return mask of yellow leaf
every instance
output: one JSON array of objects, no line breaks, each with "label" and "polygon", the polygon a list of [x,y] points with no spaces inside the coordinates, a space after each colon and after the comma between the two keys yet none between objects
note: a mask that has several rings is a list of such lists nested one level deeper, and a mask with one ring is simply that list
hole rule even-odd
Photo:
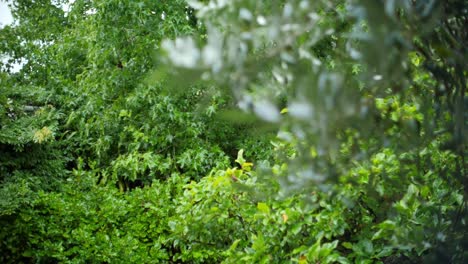
[{"label": "yellow leaf", "polygon": [[257,207],[259,211],[264,212],[262,213],[268,214],[270,213],[270,209],[266,203],[258,203]]},{"label": "yellow leaf", "polygon": [[282,214],[283,223],[286,223],[288,219],[288,215],[284,213],[285,214]]},{"label": "yellow leaf", "polygon": [[308,263],[307,258],[303,255],[299,257],[299,262],[297,263],[302,264],[307,264]]},{"label": "yellow leaf", "polygon": [[250,171],[253,165],[254,164],[249,162],[245,162],[241,165],[242,167],[242,169],[246,171]]}]

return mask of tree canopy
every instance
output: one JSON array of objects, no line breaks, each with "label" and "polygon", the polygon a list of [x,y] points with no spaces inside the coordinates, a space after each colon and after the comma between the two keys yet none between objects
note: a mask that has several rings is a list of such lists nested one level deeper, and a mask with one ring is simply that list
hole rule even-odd
[{"label": "tree canopy", "polygon": [[0,142],[0,262],[7,263],[420,263],[463,263],[467,261],[468,177],[466,157],[468,112],[467,85],[468,2],[464,1],[356,0],[313,1],[195,0],[152,1],[148,0],[17,0],[8,2],[15,22],[0,28]]}]

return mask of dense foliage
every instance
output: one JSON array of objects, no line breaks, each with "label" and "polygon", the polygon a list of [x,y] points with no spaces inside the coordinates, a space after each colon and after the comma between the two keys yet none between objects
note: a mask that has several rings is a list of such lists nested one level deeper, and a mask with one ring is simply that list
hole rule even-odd
[{"label": "dense foliage", "polygon": [[464,1],[414,1],[404,0],[268,1],[238,0],[232,1],[18,0],[9,2],[15,22],[0,29],[0,171],[0,262],[5,263],[423,263],[463,263],[468,260],[467,213],[468,184],[467,171],[467,80],[468,4]]}]

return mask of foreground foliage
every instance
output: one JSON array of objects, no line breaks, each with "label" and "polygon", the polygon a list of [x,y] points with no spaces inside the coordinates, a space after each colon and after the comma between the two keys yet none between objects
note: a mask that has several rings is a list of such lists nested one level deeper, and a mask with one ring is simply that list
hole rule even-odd
[{"label": "foreground foliage", "polygon": [[[467,250],[466,106],[466,9],[466,1],[249,1],[162,1],[78,0],[64,9],[65,1],[10,1],[16,23],[0,29],[0,56],[8,58],[2,62],[0,77],[0,262],[5,263],[343,263],[466,263]],[[12,70],[15,64],[24,63],[19,71]]]},{"label": "foreground foliage", "polygon": [[[190,182],[179,176],[163,182],[155,182],[150,186],[124,194],[111,186],[94,186],[94,175],[81,170],[75,170],[74,174],[80,181],[80,189],[76,188],[77,184],[64,184],[62,192],[39,192],[33,204],[22,210],[11,226],[8,234],[3,234],[3,242],[13,254],[3,258],[4,262],[29,257],[41,262],[55,261],[90,262],[134,262],[149,263],[181,261],[195,263],[217,262],[234,263],[263,263],[296,261],[300,263],[315,262],[335,263],[373,262],[378,260],[403,261],[400,256],[405,254],[410,261],[414,252],[422,253],[434,244],[440,243],[427,230],[441,230],[451,226],[446,215],[463,201],[461,195],[449,191],[439,177],[434,174],[425,177],[425,184],[410,184],[404,193],[395,193],[393,197],[363,196],[368,186],[368,175],[385,161],[375,160],[374,165],[358,167],[360,185],[339,184],[340,195],[334,196],[318,192],[290,196],[283,199],[264,198],[273,196],[278,185],[271,181],[267,185],[251,168],[251,164],[239,157],[239,167],[214,172],[197,182]],[[380,209],[382,205],[391,206],[395,217],[390,218]],[[386,160],[393,165],[385,166],[390,170],[400,165],[391,160]],[[380,155],[392,159],[389,151]],[[374,184],[386,184],[381,179]],[[387,191],[385,195],[391,195],[393,191]],[[400,186],[386,186],[395,189]],[[393,200],[388,203],[381,199]]]}]

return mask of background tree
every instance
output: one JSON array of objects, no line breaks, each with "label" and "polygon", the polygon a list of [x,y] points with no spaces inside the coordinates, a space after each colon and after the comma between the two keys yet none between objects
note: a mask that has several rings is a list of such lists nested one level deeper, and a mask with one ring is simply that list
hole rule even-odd
[{"label": "background tree", "polygon": [[[91,262],[96,263],[286,263],[359,263],[466,262],[466,76],[466,6],[465,1],[331,1],[178,1],[75,1],[66,8],[68,1],[33,0],[9,1],[16,22],[1,29],[0,56],[10,58],[1,64],[0,107],[0,262],[7,263]],[[17,72],[12,68],[20,62],[24,66]]]}]

